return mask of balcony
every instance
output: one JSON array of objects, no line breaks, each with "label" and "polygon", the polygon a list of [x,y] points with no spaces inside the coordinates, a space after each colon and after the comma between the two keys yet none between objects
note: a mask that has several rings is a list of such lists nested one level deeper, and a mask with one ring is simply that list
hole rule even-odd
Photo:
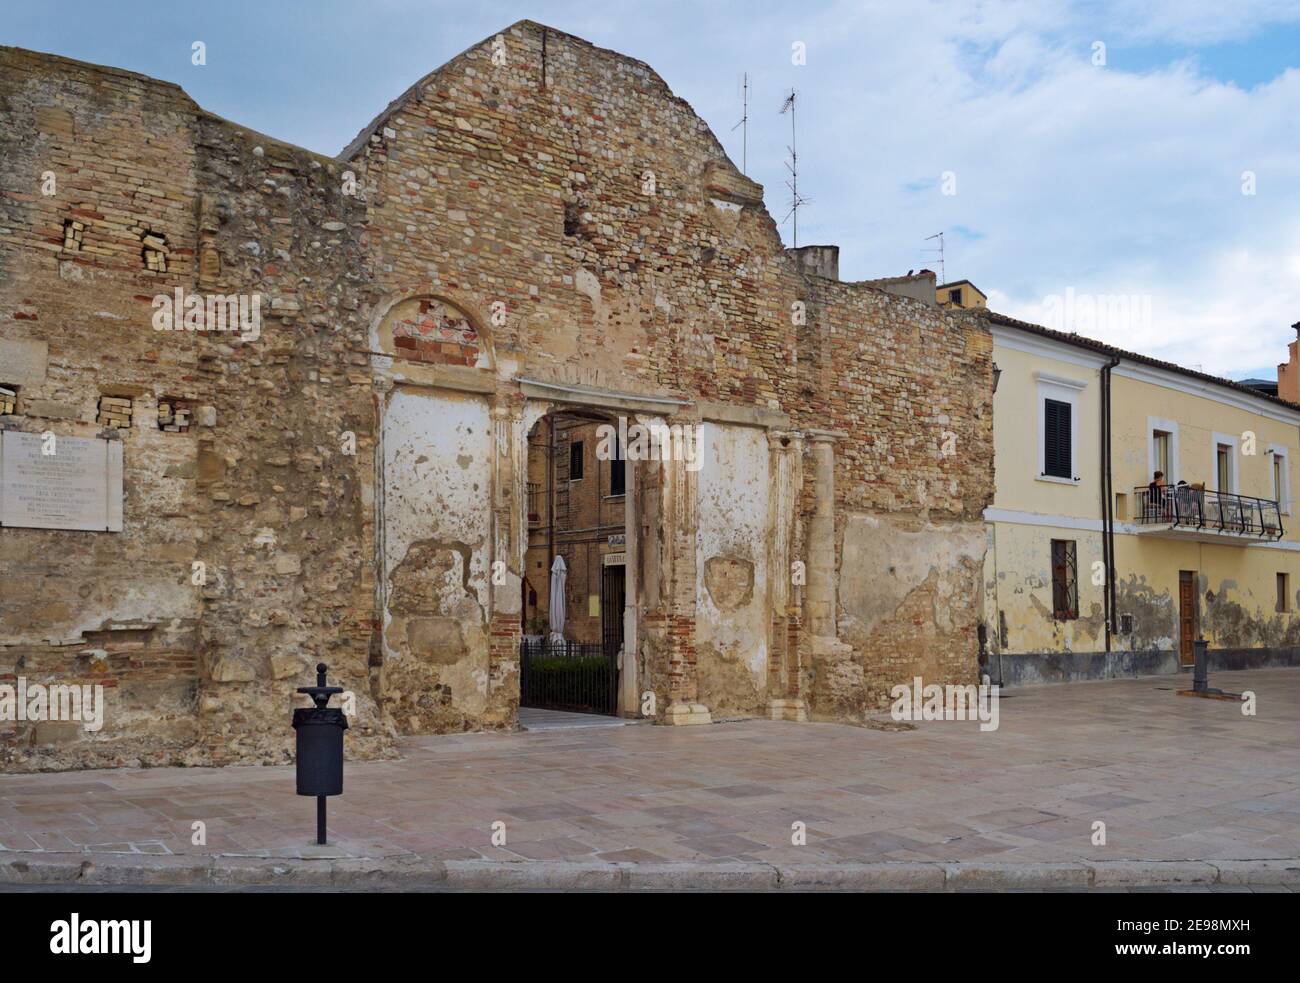
[{"label": "balcony", "polygon": [[1139,533],[1206,542],[1269,542],[1281,539],[1283,532],[1278,501],[1182,486],[1166,487],[1153,494],[1148,486],[1140,486],[1134,490],[1135,509],[1133,521]]}]

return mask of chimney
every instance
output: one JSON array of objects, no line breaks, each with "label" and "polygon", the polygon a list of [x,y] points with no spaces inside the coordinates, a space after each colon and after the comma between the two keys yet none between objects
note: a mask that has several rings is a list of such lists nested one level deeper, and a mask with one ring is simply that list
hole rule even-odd
[{"label": "chimney", "polygon": [[1297,340],[1291,342],[1288,346],[1288,363],[1278,364],[1278,398],[1294,403],[1300,403],[1300,360],[1297,349],[1300,345],[1300,320],[1292,325],[1297,335]]},{"label": "chimney", "polygon": [[812,245],[785,249],[786,253],[795,260],[801,272],[832,280],[839,280],[838,261],[839,247],[832,245]]}]

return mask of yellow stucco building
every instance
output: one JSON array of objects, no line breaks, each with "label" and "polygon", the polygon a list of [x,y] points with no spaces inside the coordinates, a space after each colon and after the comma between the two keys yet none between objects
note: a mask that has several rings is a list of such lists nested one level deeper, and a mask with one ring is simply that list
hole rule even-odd
[{"label": "yellow stucco building", "polygon": [[936,285],[936,302],[940,307],[949,308],[962,308],[983,309],[987,307],[987,296],[981,290],[968,280],[961,280]]},{"label": "yellow stucco building", "polygon": [[[1246,386],[989,312],[995,367],[994,426],[996,485],[994,504],[986,510],[989,540],[985,569],[985,672],[1007,684],[1171,672],[1192,665],[1194,639],[1208,640],[1211,669],[1300,664],[1300,519],[1291,513],[1300,443],[1300,407]],[[1155,471],[1164,472],[1165,486],[1150,490]]]}]

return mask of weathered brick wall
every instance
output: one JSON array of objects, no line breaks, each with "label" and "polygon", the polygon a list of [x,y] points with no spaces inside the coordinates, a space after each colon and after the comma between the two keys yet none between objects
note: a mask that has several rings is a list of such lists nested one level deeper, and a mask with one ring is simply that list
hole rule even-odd
[{"label": "weathered brick wall", "polygon": [[886,705],[889,687],[919,674],[928,682],[971,682],[977,675],[978,594],[985,543],[982,510],[992,502],[992,345],[989,333],[974,319],[870,288],[812,277],[807,284],[811,328],[800,362],[808,368],[811,395],[805,423],[846,433],[836,446],[837,565],[840,571],[840,634],[855,649],[852,660],[818,665],[810,658],[814,713],[839,718]]},{"label": "weathered brick wall", "polygon": [[[151,298],[190,281],[194,238],[193,104],[177,87],[124,72],[93,67],[5,48],[0,57],[0,343],[45,342],[49,352],[24,380],[13,380],[14,358],[0,348],[0,385],[19,381],[16,413],[3,418],[4,427],[61,437],[110,435],[124,442],[124,533],[4,529],[0,534],[0,682],[101,684],[107,694],[106,725],[78,754],[93,762],[173,759],[195,743],[201,599],[188,584],[199,532],[193,520],[196,433],[171,433],[157,429],[157,394],[180,394],[208,403],[208,389],[192,380],[196,358],[192,337],[164,345],[150,328]],[[30,753],[58,767],[69,744],[87,735],[66,726],[15,721],[0,737],[4,766]],[[99,426],[100,398],[109,394],[132,400],[132,427],[114,432]],[[145,269],[141,236],[146,231],[165,233],[169,249],[166,273]],[[65,220],[82,224],[79,248],[65,248]]]},{"label": "weathered brick wall", "polygon": [[846,510],[927,512],[936,518],[982,521],[982,511],[992,498],[992,346],[990,334],[972,318],[864,286],[812,277],[808,281],[812,326],[803,363],[809,367],[813,395],[803,422],[849,434],[837,447],[837,506]]},{"label": "weathered brick wall", "polygon": [[[829,686],[828,713],[856,712],[879,703],[891,684],[914,673],[967,680],[974,672],[977,566],[972,537],[982,536],[981,510],[991,499],[991,346],[987,332],[964,317],[866,287],[799,276],[753,186],[735,172],[711,133],[646,65],[559,33],[522,23],[501,34],[504,64],[493,64],[491,39],[425,78],[355,141],[352,152],[367,185],[380,283],[395,296],[428,292],[449,297],[488,320],[495,304],[507,314],[493,333],[497,354],[525,375],[784,410],[796,426],[841,429],[849,435],[836,449],[841,564],[845,578],[875,577],[854,543],[844,563],[843,529],[852,513],[882,513],[941,569],[933,576],[902,575],[906,587],[892,611],[844,617],[848,638],[860,652],[846,679]],[[679,624],[664,633],[690,654],[693,636]],[[666,651],[662,677],[681,681],[683,670]],[[808,324],[794,324],[793,302],[807,305]]]},{"label": "weathered brick wall", "polygon": [[[355,235],[348,249],[325,224],[349,208],[331,162],[258,138],[201,112],[174,86],[118,71],[3,48],[0,52],[0,342],[45,341],[50,354],[43,372],[20,386],[15,414],[2,419],[6,428],[80,436],[108,435],[125,443],[123,533],[4,529],[0,546],[0,681],[101,683],[109,693],[105,727],[93,736],[65,726],[17,724],[3,736],[10,767],[288,759],[292,689],[313,678],[308,665],[323,657],[365,708],[354,734],[362,747],[381,730],[369,694],[368,647],[374,619],[369,532],[362,519],[361,487],[368,487],[374,412],[355,280],[365,278]],[[260,338],[244,342],[221,332],[155,331],[156,297],[190,293],[264,296]],[[339,436],[346,430],[357,435],[357,456],[342,457]],[[83,225],[79,243],[65,240],[64,223],[73,217]],[[176,405],[190,408],[183,428],[169,414]],[[145,252],[165,239],[165,260]]]},{"label": "weathered brick wall", "polygon": [[[490,322],[493,304],[503,305],[506,322],[492,331],[499,360],[514,359],[523,375],[688,393],[708,399],[770,405],[791,402],[795,345],[787,315],[796,280],[765,209],[750,206],[734,214],[712,204],[713,197],[745,195],[757,206],[757,187],[737,175],[707,127],[646,65],[550,30],[546,38],[547,84],[542,88],[542,28],[526,23],[503,32],[507,64],[493,65],[491,43],[476,46],[421,81],[346,154],[364,177],[378,286],[395,297],[436,291]],[[654,175],[654,194],[647,193],[647,171]]]},{"label": "weathered brick wall", "polygon": [[[518,377],[680,397],[691,405],[669,422],[699,423],[704,402],[787,416],[790,428],[838,429],[836,494],[841,636],[852,658],[822,665],[809,653],[798,589],[775,623],[784,637],[771,676],[798,673],[815,714],[856,717],[911,673],[967,679],[975,672],[975,533],[991,493],[990,339],[970,319],[865,287],[804,277],[784,250],[759,188],[738,173],[703,122],[646,65],[525,21],[501,33],[504,64],[493,64],[491,38],[419,82],[334,162],[251,132],[198,110],[176,87],[113,70],[2,48],[0,60],[0,341],[49,343],[46,372],[23,385],[5,427],[88,436],[131,415],[116,435],[126,443],[126,531],[112,534],[7,529],[0,533],[0,674],[101,680],[111,687],[109,728],[94,740],[15,727],[2,734],[10,766],[288,760],[290,706],[318,659],[358,698],[351,753],[381,753],[397,731],[511,725],[519,615],[482,604],[474,637],[487,639],[485,703],[457,703],[439,672],[387,666],[378,569],[380,402],[400,373],[447,372],[504,420],[523,406]],[[697,700],[695,478],[678,470],[639,468],[635,493],[649,552],[658,558],[639,621],[642,683],[668,702]],[[152,330],[153,298],[175,290],[261,298],[260,337]],[[805,524],[813,509],[812,469],[805,467],[790,555],[806,558]],[[494,459],[489,486],[472,491],[495,518],[524,504],[501,498],[502,463]],[[159,429],[158,404],[188,409],[185,429]],[[41,195],[43,172],[55,171],[58,193]],[[206,564],[206,584],[191,583],[193,562]],[[806,325],[791,316],[795,302],[807,304]]]}]

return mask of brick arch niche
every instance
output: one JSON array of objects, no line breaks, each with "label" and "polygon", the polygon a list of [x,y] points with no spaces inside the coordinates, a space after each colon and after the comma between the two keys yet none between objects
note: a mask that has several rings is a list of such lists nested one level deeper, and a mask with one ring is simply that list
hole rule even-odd
[{"label": "brick arch niche", "polygon": [[423,296],[400,300],[389,309],[379,324],[378,341],[381,350],[399,359],[428,364],[491,368],[494,364],[491,341],[478,321],[451,301],[433,296]]}]

